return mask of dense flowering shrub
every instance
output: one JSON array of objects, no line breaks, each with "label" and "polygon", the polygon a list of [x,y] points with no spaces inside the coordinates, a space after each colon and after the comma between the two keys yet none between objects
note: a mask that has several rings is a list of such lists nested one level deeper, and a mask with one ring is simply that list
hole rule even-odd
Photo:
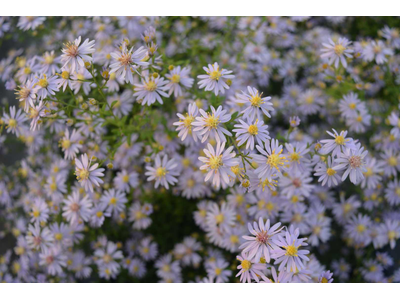
[{"label": "dense flowering shrub", "polygon": [[400,85],[400,22],[397,18],[293,17],[12,17],[0,17],[0,32],[3,57],[0,61],[0,78],[7,91],[1,107],[0,132],[1,169],[0,174],[0,280],[7,282],[73,282],[77,281],[162,282],[379,282],[400,281],[399,257],[396,242],[400,236],[400,126],[399,107]]}]

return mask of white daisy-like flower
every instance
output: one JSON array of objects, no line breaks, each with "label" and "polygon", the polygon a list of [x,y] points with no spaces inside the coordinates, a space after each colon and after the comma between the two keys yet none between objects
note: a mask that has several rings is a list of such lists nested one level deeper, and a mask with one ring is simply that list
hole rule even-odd
[{"label": "white daisy-like flower", "polygon": [[80,46],[81,40],[81,35],[73,42],[69,42],[66,44],[64,44],[64,48],[62,50],[63,54],[61,56],[61,62],[64,62],[63,68],[70,66],[70,72],[73,73],[78,70],[85,68],[85,62],[91,63],[93,59],[90,55],[95,52],[95,47],[94,49],[95,42],[94,40],[90,41],[87,38]]},{"label": "white daisy-like flower", "polygon": [[285,269],[289,272],[295,273],[304,269],[304,261],[309,261],[309,258],[305,255],[309,254],[309,250],[299,250],[300,247],[308,246],[304,241],[308,238],[298,238],[299,234],[299,229],[294,230],[291,227],[285,234],[279,235],[275,243],[278,247],[273,252],[272,256],[275,260],[274,264],[279,264],[278,270],[281,271]]},{"label": "white daisy-like flower", "polygon": [[334,164],[333,164],[331,156],[329,156],[327,162],[321,162],[316,165],[315,170],[314,176],[315,176],[319,177],[318,182],[320,182],[323,187],[326,183],[329,187],[333,186],[337,186],[340,182],[341,178],[335,169],[333,169]]},{"label": "white daisy-like flower", "polygon": [[240,124],[235,124],[234,127],[239,128],[231,131],[236,132],[236,137],[238,142],[238,146],[242,145],[247,141],[246,145],[246,149],[251,148],[249,149],[254,150],[255,145],[255,141],[261,146],[265,143],[267,139],[270,139],[269,132],[267,131],[268,125],[264,125],[264,121],[256,119],[254,123],[249,124],[240,119],[239,120]]},{"label": "white daisy-like flower", "polygon": [[100,202],[104,207],[107,207],[107,213],[111,214],[116,215],[125,210],[125,203],[129,201],[127,199],[125,193],[121,191],[113,189],[112,189],[105,191],[103,196],[101,197]]},{"label": "white daisy-like flower", "polygon": [[39,255],[39,265],[46,267],[49,274],[55,276],[60,276],[64,274],[62,267],[66,267],[67,263],[67,257],[64,253],[63,249],[59,246],[53,246],[55,247],[44,249]]},{"label": "white daisy-like flower", "polygon": [[195,142],[197,142],[199,133],[192,130],[193,128],[193,123],[198,114],[198,108],[196,104],[197,103],[193,103],[188,105],[188,111],[185,116],[180,113],[177,113],[177,115],[180,119],[180,121],[176,122],[173,123],[174,126],[178,126],[175,130],[179,132],[178,134],[178,138],[179,136],[183,142],[189,134],[190,135],[192,136]]},{"label": "white daisy-like flower", "polygon": [[253,154],[253,160],[259,165],[255,171],[255,172],[260,179],[264,181],[265,180],[272,182],[276,174],[282,174],[282,170],[286,169],[288,162],[287,156],[283,154],[283,146],[279,145],[279,141],[275,139],[265,141],[265,150],[261,147],[257,145],[256,148],[262,154]]},{"label": "white daisy-like flower", "polygon": [[255,261],[259,261],[262,256],[268,264],[270,261],[272,251],[277,247],[275,243],[276,238],[278,233],[283,229],[279,228],[281,224],[280,222],[275,224],[271,227],[269,218],[264,224],[262,217],[260,217],[258,223],[254,222],[252,227],[251,223],[248,223],[248,229],[252,236],[242,236],[247,241],[240,245],[239,249],[243,249],[242,253],[243,252],[248,253],[248,258],[250,259],[254,258]]},{"label": "white daisy-like flower", "polygon": [[130,190],[130,188],[134,188],[138,186],[139,182],[138,177],[138,173],[134,172],[135,171],[128,173],[127,170],[121,170],[123,171],[117,173],[117,175],[114,179],[114,185],[117,189],[128,193]]},{"label": "white daisy-like flower", "polygon": [[355,144],[352,138],[346,138],[347,134],[347,131],[342,131],[339,135],[335,129],[332,129],[334,133],[327,131],[328,134],[334,138],[335,139],[328,139],[322,140],[319,142],[323,144],[323,145],[319,152],[324,155],[326,154],[330,154],[332,151],[332,156],[336,156],[343,152],[347,149],[355,149]]},{"label": "white daisy-like flower", "polygon": [[198,83],[200,89],[205,88],[205,91],[213,91],[217,97],[219,93],[223,94],[225,93],[225,89],[229,89],[229,84],[228,86],[227,81],[232,79],[236,76],[232,75],[228,75],[234,72],[224,69],[220,70],[219,66],[216,61],[213,65],[209,64],[208,67],[203,67],[207,74],[208,75],[200,75],[196,78],[202,79]]},{"label": "white daisy-like flower", "polygon": [[34,104],[36,100],[36,94],[35,81],[33,80],[27,80],[26,83],[18,87],[16,91],[17,98],[20,102],[24,102],[24,108],[25,112],[28,112],[29,108],[29,106],[34,106]]},{"label": "white daisy-like flower", "polygon": [[20,109],[19,108],[17,112],[15,106],[11,106],[10,109],[10,114],[4,113],[3,120],[5,122],[7,130],[7,133],[12,133],[19,137],[22,132],[23,126],[23,122],[27,120],[26,114],[22,114],[22,110]]},{"label": "white daisy-like flower", "polygon": [[43,74],[43,78],[39,78],[38,80],[35,84],[35,88],[37,95],[38,99],[44,99],[50,95],[55,95],[59,90],[59,81],[60,81],[57,75],[47,78],[47,74]]},{"label": "white daisy-like flower", "polygon": [[354,51],[354,50],[349,48],[352,42],[345,38],[340,37],[335,43],[331,38],[330,38],[328,43],[323,43],[324,48],[321,50],[324,54],[321,54],[321,58],[327,58],[330,65],[334,63],[336,69],[339,65],[339,61],[346,69],[347,65],[346,57],[351,58]]},{"label": "white daisy-like flower", "polygon": [[116,73],[115,74],[117,78],[122,78],[127,83],[134,84],[134,79],[133,74],[135,73],[139,66],[146,66],[150,63],[144,61],[147,55],[147,51],[145,47],[141,47],[134,52],[132,46],[128,51],[126,43],[122,43],[118,52],[114,52],[110,54],[114,61],[110,65],[110,74]]},{"label": "white daisy-like flower", "polygon": [[271,118],[269,111],[274,111],[273,105],[270,101],[272,97],[262,97],[262,93],[259,93],[259,91],[249,86],[247,87],[248,93],[243,92],[236,97],[235,102],[239,104],[244,104],[246,108],[240,113],[250,121],[257,119],[263,120],[263,114],[270,118]]},{"label": "white daisy-like flower", "polygon": [[19,28],[25,31],[28,30],[33,30],[43,23],[47,17],[24,16],[20,16],[19,19],[17,26]]},{"label": "white daisy-like flower", "polygon": [[91,211],[92,203],[88,195],[82,198],[78,190],[76,190],[63,201],[64,205],[63,210],[63,217],[65,217],[70,224],[76,224],[81,221],[88,221],[91,215]]},{"label": "white daisy-like flower", "polygon": [[241,262],[239,266],[236,268],[240,270],[236,277],[240,276],[240,281],[242,282],[246,282],[251,283],[252,279],[258,282],[260,281],[260,276],[263,280],[267,281],[268,280],[264,274],[263,270],[264,271],[266,267],[266,265],[258,262],[253,259],[250,259],[246,253],[242,253],[241,255],[237,256],[237,260]]},{"label": "white daisy-like flower", "polygon": [[147,181],[151,181],[155,180],[155,188],[157,188],[160,184],[169,190],[169,184],[174,185],[178,180],[174,177],[180,174],[175,170],[178,165],[173,158],[168,161],[168,156],[165,154],[162,160],[160,154],[157,154],[155,161],[155,167],[147,166],[146,167],[147,172],[144,175],[148,176]]},{"label": "white daisy-like flower", "polygon": [[191,124],[196,128],[192,130],[199,133],[202,138],[201,142],[204,143],[209,137],[214,138],[219,142],[226,142],[225,135],[232,136],[232,134],[226,129],[222,127],[222,124],[227,122],[231,119],[231,115],[225,110],[220,106],[216,109],[211,105],[211,113],[207,113],[201,108],[200,111],[201,116],[196,117],[196,121]]},{"label": "white daisy-like flower", "polygon": [[99,164],[97,163],[91,166],[92,158],[89,160],[86,153],[81,155],[81,160],[75,157],[75,166],[76,164],[75,173],[77,179],[85,189],[87,191],[93,192],[93,184],[99,186],[104,181],[99,178],[104,176],[104,168],[98,168]]},{"label": "white daisy-like flower", "polygon": [[170,71],[170,73],[165,75],[166,78],[170,80],[170,82],[165,86],[169,89],[169,94],[170,96],[173,92],[174,93],[174,97],[179,97],[183,95],[183,88],[191,88],[193,84],[194,81],[195,80],[189,77],[190,71],[190,67],[186,67],[182,69],[179,65],[178,67],[174,67],[172,71]]},{"label": "white daisy-like flower", "polygon": [[141,79],[142,84],[135,84],[135,91],[134,96],[136,96],[138,101],[142,103],[142,105],[147,105],[149,106],[153,104],[157,101],[161,104],[163,104],[163,100],[162,100],[161,96],[168,97],[168,95],[165,91],[168,89],[165,85],[169,82],[163,78],[159,76],[155,78],[151,75]]},{"label": "white daisy-like flower", "polygon": [[345,149],[343,153],[340,153],[334,162],[338,164],[332,168],[335,170],[339,170],[346,169],[342,177],[343,182],[349,175],[350,181],[354,184],[359,184],[364,178],[364,173],[368,171],[365,166],[365,158],[368,153],[358,142],[355,149],[348,149],[350,148]]},{"label": "white daisy-like flower", "polygon": [[61,148],[64,153],[64,158],[69,160],[75,158],[82,146],[79,142],[80,141],[82,137],[81,136],[80,131],[76,131],[76,129],[73,129],[72,133],[70,134],[69,130],[67,129],[66,128],[64,137],[59,141],[59,144]]},{"label": "white daisy-like flower", "polygon": [[203,150],[207,157],[198,157],[199,160],[205,164],[200,167],[200,170],[205,170],[208,172],[205,178],[205,182],[212,178],[212,183],[218,190],[221,184],[221,180],[227,184],[229,184],[229,176],[235,177],[235,175],[230,168],[239,164],[239,159],[235,158],[236,154],[235,152],[232,152],[233,146],[230,147],[225,150],[225,143],[217,143],[216,149],[215,151],[211,144],[208,144],[206,149]]},{"label": "white daisy-like flower", "polygon": [[361,107],[361,102],[356,93],[350,93],[348,94],[343,96],[343,98],[339,103],[339,109],[342,115],[346,118],[358,117],[357,116],[357,112]]}]

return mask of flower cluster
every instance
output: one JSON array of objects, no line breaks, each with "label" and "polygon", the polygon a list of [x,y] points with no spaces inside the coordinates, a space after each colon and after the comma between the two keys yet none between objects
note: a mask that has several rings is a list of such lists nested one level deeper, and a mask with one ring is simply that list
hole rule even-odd
[{"label": "flower cluster", "polygon": [[6,249],[0,248],[0,282],[144,281],[173,282],[388,282],[400,282],[400,264],[395,261],[400,235],[400,27],[383,27],[381,18],[369,18],[376,25],[365,30],[367,36],[354,32],[356,17],[72,17],[0,17],[0,40],[8,56],[0,60],[0,79],[6,90],[0,109],[0,244],[13,245]]}]

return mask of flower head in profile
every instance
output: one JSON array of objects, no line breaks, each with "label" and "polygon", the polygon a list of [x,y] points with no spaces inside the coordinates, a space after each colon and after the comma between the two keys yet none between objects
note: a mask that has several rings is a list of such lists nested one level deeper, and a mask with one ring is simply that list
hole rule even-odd
[{"label": "flower head in profile", "polygon": [[92,157],[89,161],[87,154],[86,153],[81,155],[81,159],[75,158],[75,174],[78,180],[85,189],[87,191],[93,192],[93,185],[99,186],[104,181],[99,178],[104,176],[104,168],[98,168],[99,164],[98,163],[92,164]]}]

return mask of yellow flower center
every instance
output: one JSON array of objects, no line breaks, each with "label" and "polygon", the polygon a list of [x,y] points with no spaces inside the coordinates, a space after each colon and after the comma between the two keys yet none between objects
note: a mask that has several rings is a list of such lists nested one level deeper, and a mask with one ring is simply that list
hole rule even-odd
[{"label": "yellow flower center", "polygon": [[321,279],[321,283],[328,283],[328,280],[324,277]]},{"label": "yellow flower center", "polygon": [[264,103],[264,102],[261,97],[261,94],[260,96],[257,92],[257,94],[251,97],[250,101],[252,106],[255,107],[260,107],[260,105]]},{"label": "yellow flower center", "polygon": [[330,168],[329,167],[326,171],[326,172],[328,176],[332,176],[336,174],[336,171],[334,169]]},{"label": "yellow flower center", "polygon": [[54,236],[56,240],[60,241],[60,239],[61,241],[63,237],[62,233],[56,233]]},{"label": "yellow flower center", "polygon": [[211,71],[210,78],[213,80],[217,80],[217,81],[219,80],[221,76],[221,71],[220,73],[219,69],[216,70],[212,72]]},{"label": "yellow flower center", "polygon": [[242,269],[244,269],[246,271],[250,269],[252,264],[251,263],[249,260],[243,260],[241,263]]},{"label": "yellow flower center", "polygon": [[339,145],[343,145],[345,144],[345,140],[343,136],[342,136],[339,135],[335,137],[335,143]]},{"label": "yellow flower center", "polygon": [[187,187],[190,188],[194,187],[195,185],[195,181],[193,179],[189,179],[187,182]]},{"label": "yellow flower center", "polygon": [[176,74],[174,74],[171,79],[172,82],[175,83],[179,83],[180,81],[180,75]]},{"label": "yellow flower center", "polygon": [[372,169],[368,167],[366,172],[362,173],[367,177],[374,175],[373,174],[373,170]]},{"label": "yellow flower center", "polygon": [[351,103],[348,105],[350,109],[354,110],[356,108],[356,104],[355,103]]},{"label": "yellow flower center", "polygon": [[292,153],[291,154],[291,160],[295,162],[299,162],[299,161],[301,157],[299,153],[295,152],[294,152]]},{"label": "yellow flower center", "polygon": [[346,49],[343,45],[339,44],[337,45],[335,45],[334,50],[334,52],[338,55],[342,55],[343,53]]},{"label": "yellow flower center", "polygon": [[152,92],[156,90],[157,88],[157,86],[155,82],[151,80],[149,81],[145,84],[145,89],[148,91]]},{"label": "yellow flower center", "polygon": [[281,153],[276,154],[275,151],[275,149],[269,157],[268,156],[267,164],[274,168],[279,169],[279,166],[282,166],[287,161],[285,156],[282,156],[282,158],[279,154]]},{"label": "yellow flower center", "polygon": [[205,120],[206,124],[207,127],[216,129],[219,123],[220,123],[219,118],[214,116],[215,115],[209,115],[209,117]]},{"label": "yellow flower center", "polygon": [[237,235],[234,235],[230,236],[230,239],[231,243],[235,244],[239,243],[239,237]]},{"label": "yellow flower center", "polygon": [[84,169],[78,169],[76,173],[76,174],[78,181],[87,180],[89,178],[90,172],[88,170]]},{"label": "yellow flower center", "polygon": [[190,128],[191,127],[191,123],[196,119],[192,116],[187,115],[185,119],[183,121],[184,125],[186,128]]},{"label": "yellow flower center", "polygon": [[216,170],[218,169],[223,165],[222,160],[222,156],[212,156],[209,160],[209,165],[211,169]]},{"label": "yellow flower center", "polygon": [[129,175],[125,175],[122,177],[122,181],[125,183],[128,183],[129,179]]},{"label": "yellow flower center", "polygon": [[109,254],[105,254],[103,257],[103,261],[106,263],[111,263],[109,262],[113,259],[112,258]]},{"label": "yellow flower center", "polygon": [[109,202],[110,205],[114,205],[114,207],[117,203],[118,199],[114,197],[112,197]]},{"label": "yellow flower center", "polygon": [[248,128],[248,130],[249,134],[253,135],[257,135],[258,133],[258,129],[257,125],[253,124],[255,125],[250,125]]},{"label": "yellow flower center", "polygon": [[397,158],[393,156],[391,156],[388,160],[389,165],[392,166],[396,166],[397,164]]},{"label": "yellow flower center", "polygon": [[165,168],[161,167],[160,167],[156,169],[156,176],[161,178],[165,176],[167,172]]},{"label": "yellow flower center", "polygon": [[392,230],[388,232],[388,236],[389,240],[394,240],[396,237],[396,232]]},{"label": "yellow flower center", "polygon": [[64,149],[68,149],[71,145],[71,144],[70,140],[66,139],[65,138],[62,142],[62,148]]},{"label": "yellow flower center", "polygon": [[101,211],[97,211],[96,214],[97,217],[100,218],[103,216],[103,212]]},{"label": "yellow flower center", "polygon": [[43,88],[47,88],[47,87],[49,84],[46,77],[43,77],[45,78],[39,80],[38,83],[38,85],[42,87]]},{"label": "yellow flower center", "polygon": [[16,128],[17,124],[17,121],[14,119],[9,119],[8,126],[12,128]]},{"label": "yellow flower center", "polygon": [[358,233],[363,233],[366,229],[366,227],[362,224],[358,224],[360,225],[357,225],[356,229]]},{"label": "yellow flower center", "polygon": [[285,247],[286,248],[286,252],[285,255],[288,256],[299,256],[297,255],[298,249],[298,247],[293,246],[295,245],[290,245]]},{"label": "yellow flower center", "polygon": [[216,222],[217,224],[221,224],[224,220],[224,215],[221,213],[215,216]]},{"label": "yellow flower center", "polygon": [[40,211],[36,210],[33,211],[33,215],[36,219],[37,218],[40,216]]},{"label": "yellow flower center", "polygon": [[217,276],[221,274],[222,273],[222,269],[220,268],[216,268],[215,271],[215,273]]},{"label": "yellow flower center", "polygon": [[314,101],[314,97],[312,96],[308,96],[307,98],[306,96],[305,102],[308,104],[312,104]]}]

